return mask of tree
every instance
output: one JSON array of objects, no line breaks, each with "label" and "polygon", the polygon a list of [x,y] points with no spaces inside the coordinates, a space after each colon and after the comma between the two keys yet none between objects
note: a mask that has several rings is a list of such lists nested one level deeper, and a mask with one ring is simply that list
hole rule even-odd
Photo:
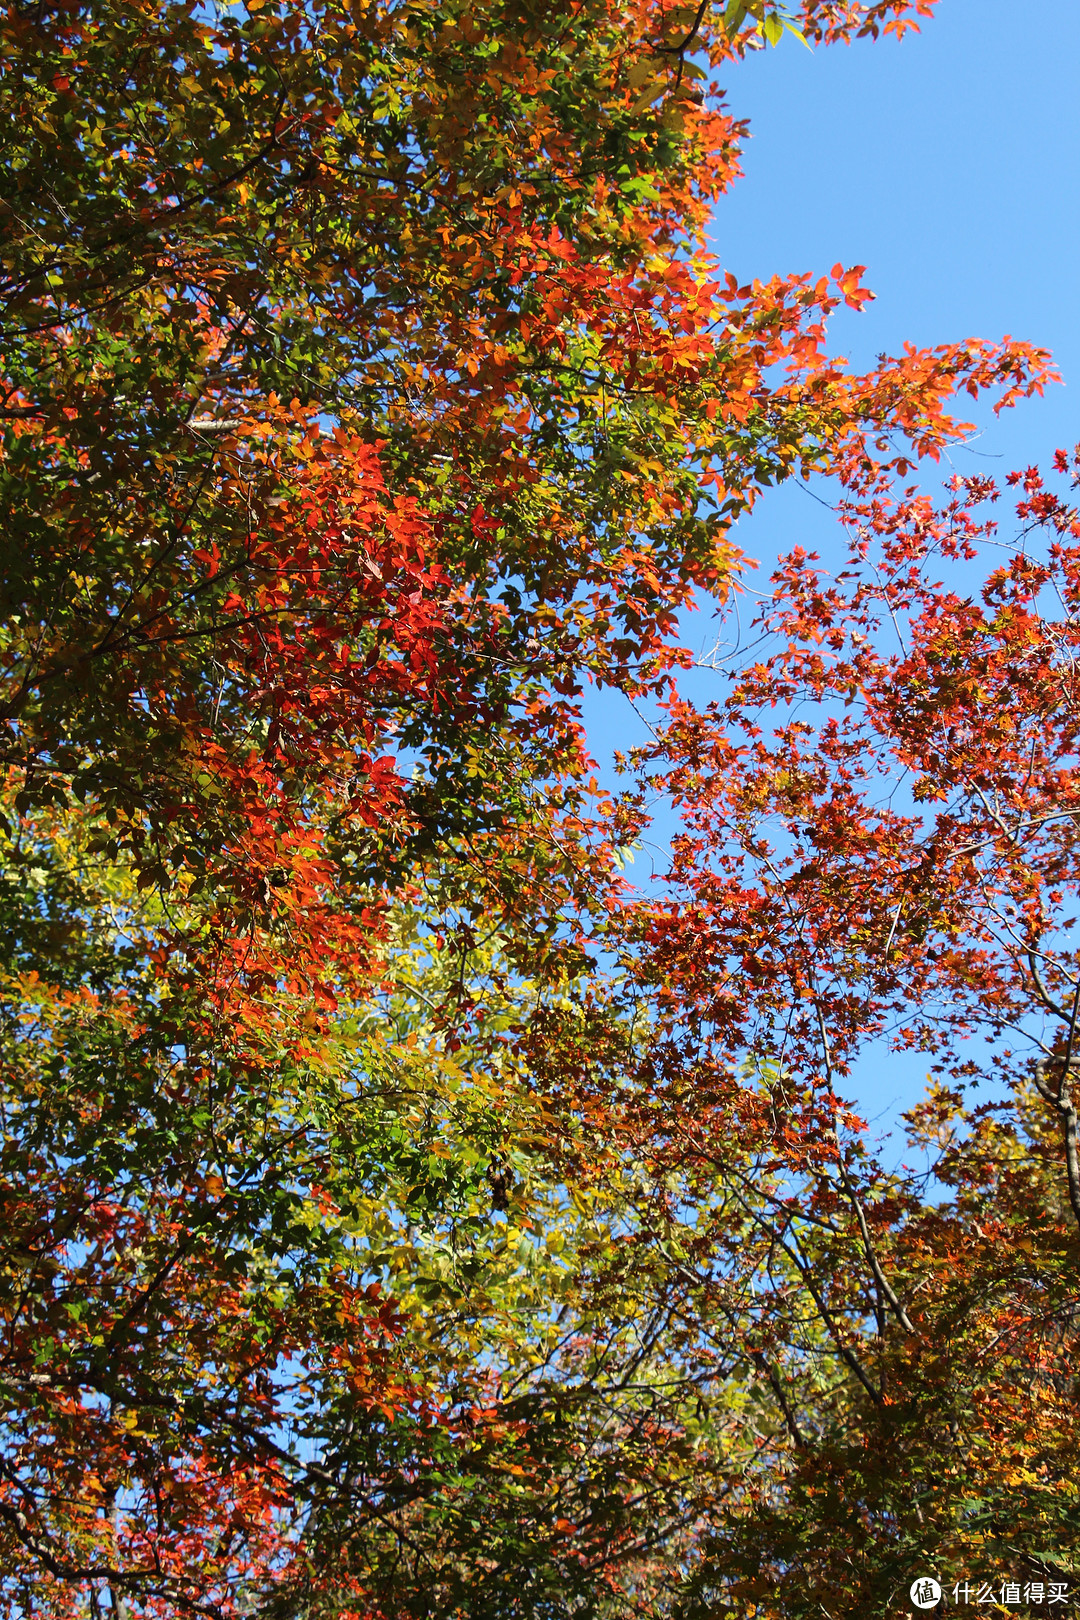
[{"label": "tree", "polygon": [[[1031,468],[1014,476],[1021,538],[1009,547],[983,509],[1001,494],[991,479],[952,479],[947,505],[867,474],[840,508],[850,545],[839,570],[797,550],[781,561],[758,626],[773,650],[732,677],[729,697],[701,713],[678,701],[649,765],[684,808],[686,830],[675,843],[671,899],[633,911],[628,922],[667,1031],[637,1092],[634,1133],[654,1187],[651,1223],[699,1289],[698,1322],[742,1354],[762,1449],[734,1507],[715,1518],[676,1612],[694,1615],[745,1603],[768,1615],[876,1614],[903,1602],[914,1578],[933,1570],[981,1613],[996,1612],[1003,1578],[1064,1594],[1076,1578],[1076,1267],[1080,1220],[1075,1091],[1079,965],[1075,945],[1077,742],[1075,651],[1080,515]],[[928,1055],[930,1087],[906,1120],[925,1167],[889,1169],[843,1093],[861,1051],[883,1044]],[[941,577],[982,561],[991,559],[981,589],[962,596]]]},{"label": "tree", "polygon": [[[9,10],[4,31],[4,660],[3,1455],[0,1473],[0,1585],[9,1614],[337,1614],[621,1612],[663,1609],[693,1563],[703,1522],[750,1466],[737,1366],[693,1327],[699,1283],[639,1240],[643,1165],[610,1091],[652,1039],[630,995],[605,984],[591,941],[618,909],[619,819],[596,807],[575,702],[585,680],[665,692],[680,661],[676,616],[698,590],[724,599],[738,565],[727,531],[759,489],[797,469],[854,476],[888,434],[900,467],[958,431],[945,406],[955,389],[997,389],[1004,403],[1043,385],[1047,357],[1020,344],[950,346],[852,376],[826,354],[824,318],[867,297],[855,269],[740,288],[701,247],[709,203],[736,174],[739,133],[706,74],[784,22],[764,5],[697,11],[589,0],[572,7],[249,3],[243,12],[184,3]],[[909,21],[902,0],[862,6],[807,2],[796,25],[822,44]],[[728,1400],[706,1420],[702,1400],[716,1384]]]}]

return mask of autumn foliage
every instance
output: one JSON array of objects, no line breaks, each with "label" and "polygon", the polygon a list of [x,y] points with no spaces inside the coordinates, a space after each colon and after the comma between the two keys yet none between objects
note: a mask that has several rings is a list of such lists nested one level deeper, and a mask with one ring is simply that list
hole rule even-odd
[{"label": "autumn foliage", "polygon": [[[1045,385],[1049,356],[1018,341],[909,349],[859,376],[827,348],[828,315],[869,298],[858,266],[743,285],[704,247],[711,204],[737,177],[742,127],[711,77],[752,48],[905,33],[930,0],[672,7],[655,0],[451,0],[84,4],[9,8],[2,39],[0,494],[4,519],[0,934],[0,1613],[399,1620],[409,1616],[881,1615],[917,1574],[1006,1556],[1032,1577],[1066,1582],[1077,1554],[1075,1282],[1080,1186],[1076,1125],[1077,654],[1080,538],[1066,459],[1007,488],[955,479],[940,507],[911,478],[964,429],[958,395],[1011,404]],[[681,615],[741,589],[732,526],[766,488],[792,475],[829,481],[848,548],[838,566],[792,551],[762,600],[755,657],[731,664],[704,709],[679,694]],[[931,1087],[909,1120],[918,1169],[879,1152],[844,1092],[868,1043],[926,1053]],[[578,707],[588,683],[663,704],[666,723],[618,796],[597,786]],[[664,883],[646,893],[623,870],[659,790],[683,817]],[[991,514],[1012,499],[1021,538]]]}]

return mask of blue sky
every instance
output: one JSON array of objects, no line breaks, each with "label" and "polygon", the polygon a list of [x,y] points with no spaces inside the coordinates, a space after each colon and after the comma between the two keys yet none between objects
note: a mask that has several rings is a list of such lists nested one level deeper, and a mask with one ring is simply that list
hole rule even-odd
[{"label": "blue sky", "polygon": [[[920,345],[1009,334],[1050,348],[1066,384],[997,418],[977,407],[979,436],[952,454],[956,471],[1003,474],[1080,441],[1080,0],[944,0],[918,35],[809,52],[790,37],[730,70],[726,84],[731,111],[751,121],[742,179],[716,209],[710,244],[740,280],[861,263],[877,298],[859,314],[840,311],[831,326],[832,347],[862,370],[907,341]],[[836,529],[828,512],[795,485],[770,493],[734,534],[741,548],[764,563],[797,543],[827,551]],[[921,1088],[925,1065],[876,1055],[856,1088],[868,1111],[888,1126]],[[643,722],[620,699],[591,696],[584,709],[591,745],[606,776],[614,748],[626,749],[647,736]],[[659,818],[651,850],[634,871],[641,880],[661,860],[669,822]],[[715,639],[716,625],[688,623],[688,644],[705,647]],[[694,679],[694,696],[708,698],[710,676]]]},{"label": "blue sky", "polygon": [[[788,35],[778,48],[753,53],[728,73],[728,102],[734,113],[751,121],[742,178],[716,208],[710,245],[740,280],[862,263],[876,299],[857,314],[841,309],[831,322],[831,346],[862,370],[907,341],[920,345],[1007,334],[1049,347],[1065,383],[997,417],[976,405],[962,414],[978,416],[979,435],[952,454],[956,470],[1003,474],[1080,439],[1080,0],[1038,0],[1021,11],[1013,0],[944,0],[919,34],[809,52]],[[762,564],[796,544],[827,548],[836,531],[829,514],[793,484],[768,494],[734,533],[739,546]],[[613,749],[632,746],[647,734],[628,707],[603,696],[586,704],[590,740],[605,772]],[[711,644],[716,627],[703,621],[687,623],[688,641]]]},{"label": "blue sky", "polygon": [[[831,346],[862,370],[908,341],[917,345],[1010,335],[1050,348],[1065,384],[1000,416],[975,405],[961,414],[978,416],[979,435],[953,455],[957,470],[1005,473],[1080,439],[1080,0],[1038,0],[1022,9],[1012,0],[944,0],[919,34],[809,52],[788,35],[778,48],[752,53],[728,74],[728,106],[751,123],[741,179],[717,207],[709,242],[723,264],[742,280],[796,272],[826,273],[837,262],[867,265],[865,280],[877,296],[860,314],[839,310],[830,325]],[[793,486],[771,493],[735,532],[742,549],[763,563],[796,543],[825,543],[832,522],[805,493]],[[620,744],[622,722],[599,711],[593,718],[600,754]]]},{"label": "blue sky", "polygon": [[[742,179],[716,207],[711,247],[740,280],[861,263],[876,297],[860,314],[839,310],[831,326],[832,347],[862,370],[907,341],[920,345],[1009,334],[1050,348],[1065,384],[998,417],[974,405],[980,434],[952,453],[956,469],[1004,474],[1080,439],[1080,0],[1037,0],[1021,12],[1013,0],[944,0],[919,34],[809,52],[788,35],[778,48],[752,53],[728,74],[730,109],[751,121]],[[734,533],[740,547],[763,564],[795,544],[827,548],[836,526],[811,497],[794,485],[770,493]],[[612,698],[589,700],[585,712],[595,756],[606,770],[613,749],[632,746],[647,734],[631,711]],[[703,620],[686,625],[692,645],[711,645],[716,627]]]},{"label": "blue sky", "polygon": [[[870,364],[881,349],[1009,332],[1055,349],[1065,373],[1076,372],[1080,358],[1076,305],[1080,235],[1080,6],[1075,0],[943,0],[920,34],[809,53],[789,38],[777,49],[752,54],[728,79],[731,110],[752,120],[743,179],[717,208],[712,244],[739,275],[829,268],[835,260],[864,263],[878,299],[859,317],[841,317],[836,329],[856,364]],[[1001,444],[1038,443],[1058,431],[1080,432],[1075,406],[1060,389],[1056,398],[1009,421]]]}]

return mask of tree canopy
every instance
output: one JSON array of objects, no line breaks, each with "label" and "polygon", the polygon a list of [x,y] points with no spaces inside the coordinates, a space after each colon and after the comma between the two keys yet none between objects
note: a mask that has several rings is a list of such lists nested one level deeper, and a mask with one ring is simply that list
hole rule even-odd
[{"label": "tree canopy", "polygon": [[[909,478],[965,430],[954,397],[990,393],[998,409],[1044,387],[1050,357],[1015,340],[910,348],[857,375],[827,349],[827,316],[868,299],[858,266],[741,285],[705,246],[711,204],[739,176],[740,124],[714,78],[749,50],[905,32],[931,0],[671,5],[655,0],[47,1],[6,11],[0,58],[0,506],[3,512],[0,876],[0,1610],[4,1615],[332,1619],[881,1615],[926,1571],[1008,1567],[1058,1590],[1078,1557],[1074,1304],[1080,1193],[1074,1090],[1080,961],[1068,938],[1077,883],[1074,659],[1080,525],[1057,471],[1016,480],[1021,540],[1000,547],[989,480],[955,480],[940,508]],[[740,591],[742,560],[730,530],[765,489],[793,475],[829,481],[851,547],[839,571],[794,550],[761,603],[759,649],[703,709],[679,694],[681,614]],[[843,1091],[860,1046],[879,1038],[928,1054],[934,1077],[909,1125],[930,1169],[888,1168]],[[666,723],[618,795],[597,782],[579,707],[589,683],[662,704]],[[659,790],[684,816],[664,884],[645,893],[623,871]],[[985,583],[961,597],[952,576],[988,555]]]}]

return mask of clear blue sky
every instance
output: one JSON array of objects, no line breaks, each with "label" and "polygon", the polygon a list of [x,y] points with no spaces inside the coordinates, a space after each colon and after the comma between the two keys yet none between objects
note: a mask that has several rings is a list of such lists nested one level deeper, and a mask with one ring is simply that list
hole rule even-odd
[{"label": "clear blue sky", "polygon": [[[837,260],[863,263],[878,298],[860,317],[840,317],[836,333],[859,366],[906,339],[919,344],[1009,333],[1053,348],[1067,377],[1080,369],[1076,305],[1080,274],[1080,4],[1073,0],[943,0],[920,34],[809,53],[789,38],[777,49],[752,54],[729,78],[729,105],[752,121],[742,180],[717,208],[713,247],[740,277],[782,271],[827,269]],[[1075,389],[1006,422],[1000,447],[1039,446],[1060,433],[1080,436]]]},{"label": "clear blue sky", "polygon": [[[959,470],[1009,470],[1080,439],[1080,0],[943,0],[919,34],[810,53],[788,37],[778,49],[754,54],[729,77],[729,105],[752,122],[742,179],[716,210],[711,244],[740,279],[779,272],[828,270],[835,262],[862,263],[877,298],[859,316],[841,311],[832,324],[833,343],[861,370],[908,340],[918,345],[1008,334],[1051,348],[1066,385],[997,418],[983,412],[984,436],[955,458]],[[745,550],[762,557],[786,548],[801,505],[792,490],[762,506],[740,536]]]},{"label": "clear blue sky", "polygon": [[[907,340],[919,345],[1008,334],[1051,348],[1066,385],[996,418],[982,411],[978,440],[953,454],[956,470],[1003,474],[1080,441],[1080,0],[944,0],[919,34],[809,52],[791,37],[728,71],[727,86],[730,110],[751,120],[742,179],[716,209],[710,243],[739,280],[861,263],[877,298],[858,315],[841,311],[831,326],[832,347],[862,370]],[[734,534],[741,548],[764,564],[796,543],[827,550],[834,529],[829,514],[793,485],[770,494]],[[922,1068],[878,1056],[856,1088],[870,1113],[888,1125],[921,1087]],[[627,705],[615,698],[590,696],[584,709],[593,751],[606,775],[612,751],[644,740],[647,730]],[[716,628],[704,622],[686,626],[690,645],[708,645]],[[662,816],[655,827],[654,858],[661,865],[669,820]],[[694,695],[706,699],[712,677],[700,675],[693,682]],[[640,858],[634,875],[646,879],[651,862]]]},{"label": "clear blue sky", "polygon": [[[975,405],[981,435],[952,454],[957,470],[1004,473],[1080,441],[1080,0],[944,0],[919,34],[809,52],[788,35],[778,48],[752,53],[727,76],[731,111],[751,121],[742,179],[718,205],[711,234],[713,250],[740,280],[861,263],[876,297],[860,314],[839,310],[831,326],[832,347],[861,370],[908,340],[918,345],[1009,334],[1050,348],[1065,383],[997,418]],[[794,486],[771,492],[734,534],[742,549],[763,564],[797,543],[826,547],[835,526],[809,496]],[[647,735],[631,711],[612,698],[589,700],[585,712],[595,753],[605,769],[615,748],[627,748]],[[707,646],[716,627],[689,622],[688,639]]]}]

